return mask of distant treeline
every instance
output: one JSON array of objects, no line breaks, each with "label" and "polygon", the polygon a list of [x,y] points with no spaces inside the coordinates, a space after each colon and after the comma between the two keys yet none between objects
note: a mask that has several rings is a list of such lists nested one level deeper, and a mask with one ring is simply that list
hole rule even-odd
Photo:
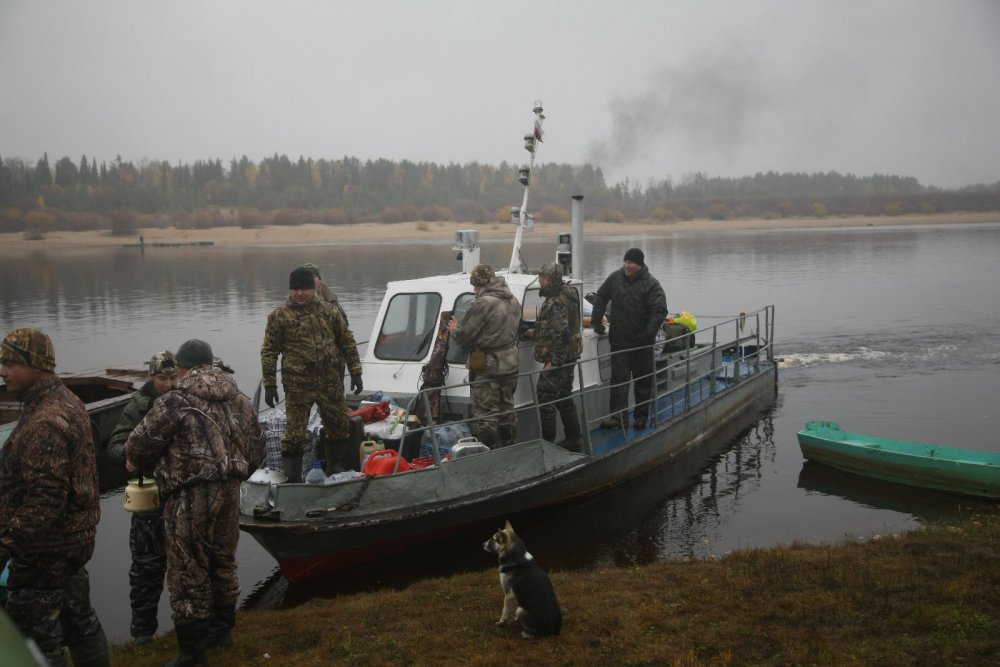
[{"label": "distant treeline", "polygon": [[[46,154],[33,165],[18,159],[0,159],[0,230],[39,233],[54,229],[109,229],[123,234],[147,226],[208,227],[235,223],[245,226],[304,223],[347,224],[358,221],[458,220],[479,223],[510,220],[510,207],[520,205],[523,190],[518,182],[518,164],[453,164],[384,160],[290,158],[276,155],[256,163],[244,157],[224,165],[221,159],[174,165],[164,161],[144,161],[138,165],[118,158],[109,164],[84,157],[76,162],[65,156],[52,165]],[[531,176],[530,210],[538,221],[568,222],[570,196],[582,193],[587,217],[606,221],[714,218],[869,215],[1000,210],[1000,182],[949,190],[923,186],[913,177],[828,173],[762,173],[740,178],[711,177],[697,172],[675,183],[670,180],[642,184],[630,180],[608,185],[599,166],[550,163],[536,166]]]}]

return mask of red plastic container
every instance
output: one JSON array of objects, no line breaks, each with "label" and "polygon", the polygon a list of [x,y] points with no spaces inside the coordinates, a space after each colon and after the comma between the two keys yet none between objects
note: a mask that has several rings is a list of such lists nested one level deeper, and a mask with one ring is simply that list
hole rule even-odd
[{"label": "red plastic container", "polygon": [[[410,470],[411,466],[407,460],[399,455],[398,451],[394,450],[382,450],[373,452],[369,457],[362,472],[366,475],[387,475],[396,472],[401,472]],[[398,459],[398,468],[396,467]]]}]

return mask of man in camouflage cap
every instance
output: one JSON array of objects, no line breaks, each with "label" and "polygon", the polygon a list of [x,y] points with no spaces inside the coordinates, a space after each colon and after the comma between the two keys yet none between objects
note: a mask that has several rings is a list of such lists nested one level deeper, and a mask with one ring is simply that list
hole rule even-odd
[{"label": "man in camouflage cap", "polygon": [[513,444],[516,439],[516,415],[513,411],[513,396],[516,388],[519,365],[517,342],[521,316],[521,305],[510,291],[504,279],[497,276],[489,264],[480,264],[470,272],[470,283],[474,289],[476,296],[459,323],[452,317],[447,327],[457,343],[470,352],[466,365],[470,372],[470,397],[473,417],[481,417],[474,425],[474,432],[479,440],[490,447]]},{"label": "man in camouflage cap", "polygon": [[163,509],[164,529],[167,536],[167,583],[180,654],[169,664],[175,667],[205,664],[205,649],[215,646],[231,646],[236,604],[240,591],[237,575],[236,552],[239,537],[240,485],[261,464],[265,453],[265,439],[249,399],[239,391],[231,374],[215,365],[211,345],[195,338],[180,345],[175,356],[178,369],[175,387],[159,397],[129,436],[125,448],[129,471],[154,470]]},{"label": "man in camouflage cap", "polygon": [[90,602],[89,577],[84,565],[92,558],[100,512],[97,469],[90,421],[83,402],[66,388],[54,372],[55,366],[54,348],[47,335],[35,328],[20,328],[9,333],[0,345],[0,373],[9,391],[22,401],[21,417],[6,442],[0,462],[0,562],[9,559],[6,612],[26,636],[34,640],[51,665],[66,665],[63,644],[68,646],[75,665],[108,665],[108,647],[103,628]]},{"label": "man in camouflage cap", "polygon": [[[129,572],[131,612],[131,635],[136,643],[143,644],[150,642],[158,629],[158,608],[166,571],[166,552],[162,505],[158,504],[153,510],[146,512],[132,512],[129,542],[132,560]],[[157,398],[173,388],[177,372],[177,366],[173,352],[163,351],[153,356],[148,363],[149,380],[137,391],[122,412],[109,440],[107,448],[109,457],[125,466],[125,443],[134,428],[149,411]],[[141,472],[152,477],[152,469]]]},{"label": "man in camouflage cap", "polygon": [[349,445],[349,425],[342,370],[345,361],[350,374],[352,389],[356,395],[363,390],[361,363],[355,340],[340,309],[315,298],[314,275],[307,269],[299,267],[289,275],[289,297],[285,304],[271,312],[268,317],[261,353],[262,371],[266,405],[273,407],[278,401],[277,378],[277,358],[281,357],[282,383],[285,394],[286,428],[282,441],[283,468],[290,482],[300,482],[304,448],[308,442],[307,429],[309,414],[313,404],[318,406],[325,433],[325,458],[331,471],[338,462],[358,466],[357,453]]},{"label": "man in camouflage cap", "polygon": [[560,415],[566,437],[561,446],[574,451],[579,450],[581,429],[575,403],[571,397],[576,362],[582,353],[582,343],[579,294],[577,290],[564,282],[562,266],[556,262],[546,262],[539,271],[539,294],[545,298],[537,317],[535,335],[535,360],[543,364],[544,371],[539,376],[537,385],[542,437],[550,442],[555,442],[556,432],[556,411]]}]

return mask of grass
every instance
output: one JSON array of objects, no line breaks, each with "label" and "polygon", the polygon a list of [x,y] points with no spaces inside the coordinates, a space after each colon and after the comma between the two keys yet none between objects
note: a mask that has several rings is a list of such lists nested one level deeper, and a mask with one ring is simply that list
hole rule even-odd
[{"label": "grass", "polygon": [[[402,590],[385,590],[318,600],[290,609],[239,611],[234,648],[209,653],[212,667],[244,665],[447,665],[1000,665],[1000,512],[976,514],[959,526],[936,526],[901,535],[827,546],[796,546],[738,551],[717,560],[666,562],[634,567],[550,573],[564,613],[561,637],[536,640],[522,640],[517,626],[493,627],[502,606],[496,572],[466,574],[420,581]],[[114,646],[112,663],[140,667],[163,664],[177,650],[172,633],[147,646]]]}]

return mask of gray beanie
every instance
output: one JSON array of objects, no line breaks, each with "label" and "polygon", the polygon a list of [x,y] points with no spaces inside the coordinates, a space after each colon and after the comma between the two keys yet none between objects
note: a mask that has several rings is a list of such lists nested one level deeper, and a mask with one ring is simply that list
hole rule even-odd
[{"label": "gray beanie", "polygon": [[182,343],[175,356],[175,360],[178,367],[189,369],[204,365],[209,365],[213,364],[214,360],[213,352],[211,346],[206,342],[196,339],[191,339]]}]

